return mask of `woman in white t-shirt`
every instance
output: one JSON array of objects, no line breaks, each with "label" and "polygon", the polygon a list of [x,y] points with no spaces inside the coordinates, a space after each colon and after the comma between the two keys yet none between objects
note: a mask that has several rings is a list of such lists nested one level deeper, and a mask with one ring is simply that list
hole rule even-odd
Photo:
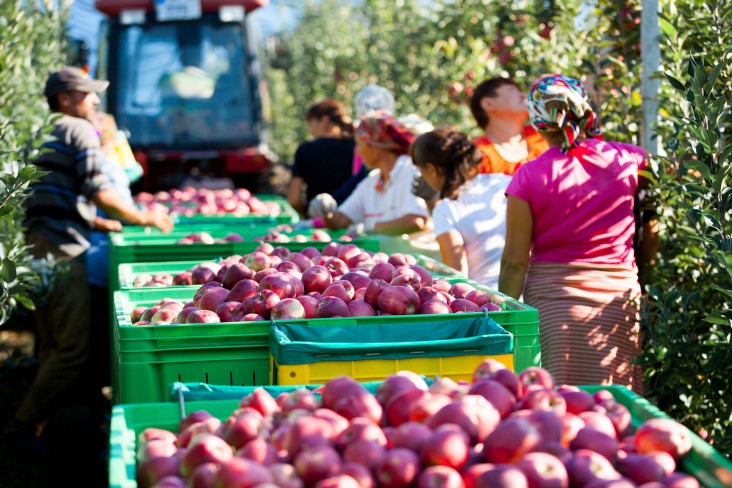
[{"label": "woman in white t-shirt", "polygon": [[417,137],[411,149],[412,160],[420,170],[423,178],[431,187],[440,192],[441,199],[432,212],[435,232],[444,263],[468,275],[470,279],[481,283],[493,289],[497,289],[501,258],[505,242],[506,226],[506,198],[504,192],[512,177],[502,174],[479,174],[482,154],[466,135],[448,128],[439,128]]},{"label": "woman in white t-shirt", "polygon": [[370,113],[361,120],[355,133],[356,149],[370,173],[356,188],[352,194],[339,206],[337,210],[326,215],[323,222],[331,229],[339,229],[349,227],[357,233],[376,233],[394,235],[408,234],[426,229],[429,215],[425,201],[411,193],[412,181],[418,173],[408,154],[410,145],[414,139],[414,133],[384,111]]}]

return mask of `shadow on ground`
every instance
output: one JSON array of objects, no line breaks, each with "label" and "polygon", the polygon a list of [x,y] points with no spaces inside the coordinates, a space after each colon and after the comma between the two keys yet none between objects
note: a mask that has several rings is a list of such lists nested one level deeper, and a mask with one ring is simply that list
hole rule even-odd
[{"label": "shadow on ground", "polygon": [[[108,486],[107,462],[108,428],[110,406],[101,394],[80,393],[89,389],[77,387],[61,402],[39,438],[28,435],[0,436],[0,485],[4,488],[77,487],[102,488]],[[37,370],[37,363],[33,354],[33,323],[21,314],[18,318],[0,330],[0,427],[5,426],[25,397]]]}]

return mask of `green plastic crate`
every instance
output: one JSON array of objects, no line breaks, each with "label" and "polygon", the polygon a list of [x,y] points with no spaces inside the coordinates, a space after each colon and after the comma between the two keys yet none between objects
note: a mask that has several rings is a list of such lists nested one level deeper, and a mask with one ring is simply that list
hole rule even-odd
[{"label": "green plastic crate", "polygon": [[[122,263],[118,265],[117,273],[118,279],[114,284],[110,283],[110,287],[114,290],[122,288],[133,288],[132,284],[137,277],[142,274],[170,273],[174,275],[187,270],[199,264],[204,261],[217,261],[220,259],[216,259],[176,261],[148,262]],[[309,241],[305,243],[288,242],[288,243],[269,242],[276,247],[282,246],[295,251],[310,246],[321,250],[329,243],[321,241]],[[378,250],[379,243],[377,240],[366,238],[357,238],[348,242],[367,250],[374,251]],[[228,257],[221,255],[220,258]],[[260,245],[259,241],[256,245]]]},{"label": "green plastic crate", "polygon": [[[111,488],[136,488],[135,472],[136,445],[137,435],[147,428],[153,427],[176,431],[182,414],[181,407],[178,403],[166,403],[121,405],[114,406],[112,412],[110,435],[109,479]],[[732,463],[693,432],[689,432],[692,440],[692,450],[685,458],[681,465],[684,471],[695,476],[706,488],[713,488],[732,485]],[[616,400],[627,407],[632,414],[634,428],[650,418],[670,418],[646,400],[622,387],[616,386],[582,386],[585,391],[594,392],[600,389],[607,389],[614,395]],[[186,412],[206,410],[216,417],[225,420],[234,409],[238,408],[239,399],[228,400],[194,401],[184,403]]]},{"label": "green plastic crate", "polygon": [[[149,263],[179,261],[209,261],[237,254],[243,255],[251,252],[262,243],[255,241],[231,242],[208,244],[197,243],[186,245],[175,244],[177,238],[171,237],[151,240],[145,242],[126,239],[124,235],[117,233],[110,236],[110,252],[109,267],[110,290],[118,289],[120,285],[119,266],[125,263]],[[282,243],[271,242],[275,246],[282,246],[294,251],[299,251],[307,247],[313,247],[322,250],[329,242],[318,241],[292,242]],[[377,239],[367,238],[358,238],[351,242],[366,250],[378,252],[380,244]]]},{"label": "green plastic crate", "polygon": [[242,217],[238,217],[231,215],[215,215],[207,216],[203,215],[185,216],[180,215],[175,218],[176,223],[210,224],[221,223],[250,222],[280,224],[297,223],[300,219],[298,212],[290,205],[286,198],[279,195],[269,194],[257,194],[256,197],[263,201],[273,201],[278,203],[282,210],[277,217],[249,215]]}]

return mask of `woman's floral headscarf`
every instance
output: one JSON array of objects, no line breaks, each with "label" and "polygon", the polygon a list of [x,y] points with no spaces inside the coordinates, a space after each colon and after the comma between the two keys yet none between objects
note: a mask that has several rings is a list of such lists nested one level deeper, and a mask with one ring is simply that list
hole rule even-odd
[{"label": "woman's floral headscarf", "polygon": [[392,116],[384,111],[376,111],[362,118],[356,131],[356,135],[362,137],[369,145],[392,151],[400,155],[408,154],[409,148],[415,137],[415,133],[400,123]]},{"label": "woman's floral headscarf", "polygon": [[563,152],[577,145],[577,138],[583,129],[588,137],[599,137],[598,120],[589,103],[589,97],[580,81],[560,74],[544,75],[536,81],[529,92],[528,99],[529,111],[532,125],[540,132],[547,132],[560,131],[564,134]]}]

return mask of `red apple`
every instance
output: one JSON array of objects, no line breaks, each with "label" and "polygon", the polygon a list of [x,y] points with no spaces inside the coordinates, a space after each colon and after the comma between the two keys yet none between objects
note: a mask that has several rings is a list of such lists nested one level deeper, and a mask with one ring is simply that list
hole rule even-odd
[{"label": "red apple", "polygon": [[595,404],[595,400],[591,394],[581,390],[576,391],[559,391],[560,395],[564,398],[567,405],[567,411],[574,414],[579,414],[583,412],[591,410]]},{"label": "red apple", "polygon": [[571,450],[576,451],[580,449],[587,449],[598,453],[604,456],[613,463],[617,457],[618,445],[617,440],[604,433],[589,427],[585,427],[579,431],[573,440],[571,441],[569,446]]},{"label": "red apple", "polygon": [[332,447],[325,445],[320,445],[301,451],[294,459],[294,465],[298,474],[303,480],[307,486],[313,486],[319,481],[336,475],[340,471],[341,465],[341,459],[338,453]]},{"label": "red apple", "polygon": [[263,290],[246,298],[244,302],[243,301],[244,308],[249,314],[253,313],[261,316],[265,319],[269,319],[271,315],[271,312],[274,307],[280,300],[279,296],[271,290]]},{"label": "red apple", "polygon": [[280,488],[305,488],[304,482],[302,480],[298,475],[295,467],[290,464],[280,463],[272,463],[268,468],[273,478],[273,482]]},{"label": "red apple", "polygon": [[258,283],[251,279],[243,279],[236,283],[231,289],[226,299],[228,301],[234,301],[243,302],[247,298],[255,294],[258,290]]},{"label": "red apple", "polygon": [[484,443],[483,454],[486,460],[491,463],[514,463],[524,455],[538,447],[541,442],[541,436],[537,428],[526,420],[519,417],[513,417],[505,420],[493,431],[485,438]]},{"label": "red apple", "polygon": [[528,482],[522,471],[515,466],[507,465],[496,465],[491,469],[487,470],[480,475],[476,481],[476,488],[528,488]]},{"label": "red apple", "polygon": [[405,488],[411,486],[418,476],[420,469],[420,462],[418,456],[412,450],[397,448],[388,451],[374,471],[375,477],[379,487],[384,488]]},{"label": "red apple", "polygon": [[419,454],[431,437],[433,431],[423,423],[409,421],[403,423],[396,428],[393,435],[393,448],[404,448],[409,449]]},{"label": "red apple", "polygon": [[661,479],[660,481],[664,487],[671,488],[699,488],[700,486],[699,482],[693,477],[687,474],[683,473],[675,473]]},{"label": "red apple", "polygon": [[500,421],[500,414],[486,399],[478,395],[465,395],[442,408],[437,413],[427,420],[426,424],[431,428],[435,429],[440,425],[447,423],[451,423],[458,424],[469,436],[472,444],[482,441],[489,434],[495,430]]},{"label": "red apple", "polygon": [[294,263],[299,269],[302,274],[305,270],[313,265],[312,260],[307,256],[301,252],[293,252],[289,258],[290,262]]},{"label": "red apple", "polygon": [[420,276],[421,280],[421,287],[431,287],[433,282],[433,278],[431,274],[427,270],[420,266],[415,264],[416,265],[410,265],[409,268],[414,271]]},{"label": "red apple", "polygon": [[449,294],[453,296],[457,299],[465,299],[469,293],[476,289],[471,285],[466,283],[456,283],[449,288]]},{"label": "red apple", "polygon": [[328,259],[323,265],[329,272],[334,279],[338,277],[342,276],[349,272],[348,266],[343,260],[333,257],[335,258]]},{"label": "red apple", "polygon": [[360,464],[349,462],[344,462],[341,466],[340,474],[347,475],[356,480],[360,488],[375,488],[376,485],[370,470]]},{"label": "red apple", "polygon": [[305,287],[305,291],[309,293],[314,291],[321,293],[332,283],[333,278],[329,271],[323,266],[314,265],[304,271],[303,272],[302,281]]},{"label": "red apple", "polygon": [[468,392],[470,394],[482,395],[487,400],[494,406],[501,416],[501,418],[505,418],[513,411],[516,401],[514,395],[502,384],[490,379],[485,379],[477,383],[474,383]]},{"label": "red apple", "polygon": [[598,478],[602,480],[616,480],[621,478],[620,474],[615,470],[613,466],[607,458],[593,451],[585,449],[579,449],[565,464],[569,477],[571,486],[585,486],[590,482]]},{"label": "red apple", "polygon": [[665,468],[654,458],[643,454],[632,454],[632,453],[623,458],[619,458],[616,463],[616,468],[620,474],[628,478],[639,485],[660,480],[667,475]]},{"label": "red apple", "polygon": [[682,425],[670,419],[652,419],[645,422],[636,430],[635,437],[635,442],[638,453],[642,454],[654,451],[661,451],[670,454],[674,459],[679,460],[691,450],[691,438],[687,429]]},{"label": "red apple", "polygon": [[217,476],[216,483],[216,488],[250,488],[267,483],[273,483],[274,478],[270,472],[266,467],[251,460],[239,457],[236,457],[222,464]]},{"label": "red apple", "polygon": [[459,472],[447,466],[430,466],[420,473],[417,482],[417,488],[464,488],[464,484]]},{"label": "red apple", "polygon": [[378,302],[378,298],[383,291],[389,286],[389,282],[379,279],[373,279],[366,288],[364,295],[364,301],[370,305],[375,309],[379,308]]},{"label": "red apple", "polygon": [[376,312],[372,306],[362,300],[350,300],[347,304],[349,311],[350,317],[365,316],[375,316]]},{"label": "red apple", "polygon": [[221,322],[239,322],[243,320],[245,312],[241,302],[234,301],[223,302],[216,310],[216,314],[220,317]]},{"label": "red apple", "polygon": [[360,464],[372,470],[380,463],[386,452],[386,448],[381,444],[375,441],[366,439],[358,439],[346,445],[343,451],[343,457],[344,461],[352,462]]},{"label": "red apple", "polygon": [[302,305],[305,312],[305,318],[316,318],[316,309],[318,301],[317,299],[311,296],[306,295],[295,297]]},{"label": "red apple", "polygon": [[215,312],[220,305],[227,301],[227,298],[229,294],[229,290],[222,287],[211,287],[200,299],[197,304],[198,308]]},{"label": "red apple", "polygon": [[[257,272],[269,268],[271,263],[271,259],[269,255],[261,251],[256,251],[247,255],[244,259],[243,264],[256,273]],[[266,246],[273,247],[268,244],[264,244],[260,246]]]},{"label": "red apple", "polygon": [[388,282],[392,279],[395,270],[394,266],[386,262],[377,262],[371,269],[369,273],[369,277],[373,280],[378,279]]},{"label": "red apple", "polygon": [[387,286],[378,297],[378,308],[387,313],[395,315],[400,315],[415,314],[419,308],[419,298],[414,290],[408,287],[396,286]]},{"label": "red apple", "polygon": [[547,388],[538,388],[536,389],[528,392],[524,397],[520,405],[520,409],[528,409],[533,410],[537,409],[546,410],[551,410],[560,415],[566,414],[566,403],[561,395],[556,390]]},{"label": "red apple", "polygon": [[569,488],[569,479],[568,474],[564,465],[558,458],[550,454],[541,452],[531,452],[523,456],[516,462],[516,466],[522,471],[526,478],[530,488]]},{"label": "red apple", "polygon": [[480,310],[478,306],[474,303],[466,299],[456,299],[450,303],[450,307],[453,313],[462,313],[479,312]]},{"label": "red apple", "polygon": [[417,313],[420,314],[446,314],[453,313],[452,309],[448,304],[441,300],[433,299],[434,300],[429,300],[422,305],[420,307]]},{"label": "red apple", "polygon": [[372,280],[363,272],[349,272],[340,277],[340,281],[347,281],[353,285],[354,291],[360,288],[364,288],[368,286]]},{"label": "red apple", "polygon": [[430,438],[424,446],[421,453],[421,459],[427,465],[437,465],[448,466],[455,469],[461,469],[467,461],[470,448],[470,439],[460,426],[453,424],[442,424],[435,429]]},{"label": "red apple", "polygon": [[611,437],[617,438],[617,434],[614,426],[612,422],[605,414],[594,411],[587,411],[577,414],[585,423],[587,427],[590,427],[598,431],[602,432]]},{"label": "red apple", "polygon": [[527,368],[520,373],[519,376],[524,390],[533,385],[537,385],[547,389],[554,389],[555,385],[553,377],[546,369],[533,366]]},{"label": "red apple", "polygon": [[200,434],[195,438],[195,442],[190,445],[181,462],[181,473],[186,476],[192,473],[196,466],[208,462],[225,463],[233,458],[233,452],[231,447],[221,438],[213,434]]},{"label": "red apple", "polygon": [[220,318],[215,312],[208,310],[197,310],[191,312],[188,316],[186,320],[186,324],[207,323],[215,323],[220,322]]},{"label": "red apple", "polygon": [[318,302],[316,308],[316,316],[319,318],[325,318],[337,316],[342,317],[349,317],[350,313],[347,304],[340,298],[333,296],[323,296]]},{"label": "red apple", "polygon": [[306,314],[305,309],[300,301],[294,298],[285,298],[274,305],[272,309],[271,316],[276,320],[284,319],[286,317],[289,319],[298,319],[305,318]]},{"label": "red apple", "polygon": [[347,281],[336,281],[328,286],[322,293],[322,297],[332,296],[339,298],[347,303],[352,299],[354,291],[353,287],[351,283]]},{"label": "red apple", "polygon": [[298,296],[300,289],[304,289],[304,287],[298,278],[286,273],[280,272],[275,272],[263,278],[259,283],[260,290],[272,290],[280,299],[291,298]]}]

